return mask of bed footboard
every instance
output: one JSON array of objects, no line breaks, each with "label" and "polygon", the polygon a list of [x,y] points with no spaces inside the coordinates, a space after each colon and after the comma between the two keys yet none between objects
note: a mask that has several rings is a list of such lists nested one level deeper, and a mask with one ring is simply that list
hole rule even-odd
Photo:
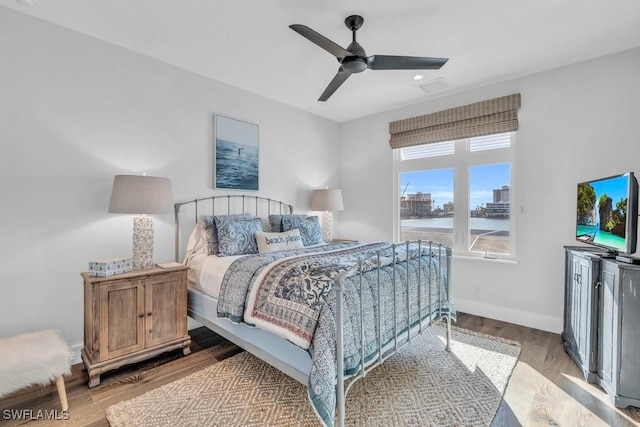
[{"label": "bed footboard", "polygon": [[[390,245],[392,257],[393,334],[390,340],[382,337],[381,268],[381,254],[383,250],[378,251],[377,258],[373,263],[376,267],[373,272],[377,298],[377,313],[373,319],[377,333],[377,350],[374,358],[369,357],[365,352],[365,326],[363,303],[360,303],[360,361],[357,371],[345,376],[345,343],[344,316],[345,312],[344,299],[348,279],[357,284],[358,292],[363,296],[363,280],[365,261],[360,261],[355,267],[338,275],[333,282],[336,295],[336,360],[337,366],[336,407],[339,427],[345,426],[346,395],[355,382],[396,353],[429,326],[442,319],[446,319],[446,350],[450,352],[451,328],[451,319],[455,320],[451,294],[451,248],[438,243],[417,240]],[[424,258],[428,267],[427,274],[423,274],[423,268],[419,265],[417,271],[417,292],[413,296],[410,291],[409,255],[412,250],[418,252],[419,264]],[[397,288],[406,285],[405,301],[397,301]],[[433,274],[437,274],[436,284],[438,296],[436,301],[432,300]],[[405,319],[398,318],[399,304],[404,304]],[[399,283],[404,280],[395,272],[404,268],[406,283]],[[417,321],[412,320],[411,307],[417,307]],[[406,255],[403,259],[398,257],[398,249],[404,249]],[[402,320],[407,327],[399,329],[398,324]]]}]

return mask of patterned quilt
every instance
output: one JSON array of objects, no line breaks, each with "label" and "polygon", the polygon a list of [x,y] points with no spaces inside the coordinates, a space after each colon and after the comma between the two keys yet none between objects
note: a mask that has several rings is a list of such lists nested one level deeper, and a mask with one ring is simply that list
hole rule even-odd
[{"label": "patterned quilt", "polygon": [[[335,294],[332,290],[334,278],[342,272],[348,271],[344,294],[345,309],[344,336],[345,374],[350,375],[358,371],[361,364],[360,303],[363,307],[364,325],[365,363],[377,357],[379,333],[383,346],[392,341],[395,331],[399,333],[418,323],[422,319],[438,318],[446,312],[454,315],[453,306],[446,303],[447,294],[436,257],[423,247],[421,251],[413,247],[408,252],[403,245],[396,248],[396,266],[390,244],[378,242],[366,244],[344,243],[248,256],[235,261],[226,273],[222,283],[218,303],[218,316],[237,322],[243,321],[274,332],[309,351],[312,363],[308,386],[309,397],[322,423],[332,427],[335,411],[336,360],[335,353]],[[353,273],[359,260],[362,260],[362,291],[360,291],[360,278]],[[396,283],[395,292],[397,302],[394,310],[394,278]],[[417,302],[419,292],[423,301],[420,308]],[[377,284],[378,276],[381,284],[379,297]],[[407,294],[411,303],[407,311]],[[378,312],[381,328],[378,332]],[[394,326],[394,312],[397,321]]]}]

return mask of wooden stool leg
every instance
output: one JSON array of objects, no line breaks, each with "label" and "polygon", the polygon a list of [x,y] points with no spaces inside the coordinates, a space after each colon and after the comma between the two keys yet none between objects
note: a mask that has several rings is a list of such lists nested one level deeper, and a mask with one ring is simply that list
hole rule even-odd
[{"label": "wooden stool leg", "polygon": [[63,411],[68,411],[68,404],[64,380],[63,376],[60,376],[56,378],[56,384],[58,393],[62,408]]}]

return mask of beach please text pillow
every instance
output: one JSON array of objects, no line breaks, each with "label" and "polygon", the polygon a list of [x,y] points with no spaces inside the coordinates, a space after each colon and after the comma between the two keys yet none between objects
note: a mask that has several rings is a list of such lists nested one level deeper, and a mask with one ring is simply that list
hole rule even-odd
[{"label": "beach please text pillow", "polygon": [[257,231],[255,234],[259,253],[264,253],[290,249],[301,248],[303,247],[302,239],[298,229],[294,229],[286,232],[265,232]]}]

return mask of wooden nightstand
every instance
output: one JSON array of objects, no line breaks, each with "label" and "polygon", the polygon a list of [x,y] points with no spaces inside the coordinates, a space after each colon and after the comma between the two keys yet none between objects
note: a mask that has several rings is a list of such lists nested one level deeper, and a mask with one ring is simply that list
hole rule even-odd
[{"label": "wooden nightstand", "polygon": [[187,267],[183,266],[164,269],[155,266],[149,269],[138,270],[109,277],[91,277],[88,272],[80,273],[84,281],[84,347],[82,351],[82,358],[89,374],[89,388],[100,384],[100,374],[124,365],[141,361],[167,351],[182,348],[184,356],[189,354],[191,341],[187,331]]}]

